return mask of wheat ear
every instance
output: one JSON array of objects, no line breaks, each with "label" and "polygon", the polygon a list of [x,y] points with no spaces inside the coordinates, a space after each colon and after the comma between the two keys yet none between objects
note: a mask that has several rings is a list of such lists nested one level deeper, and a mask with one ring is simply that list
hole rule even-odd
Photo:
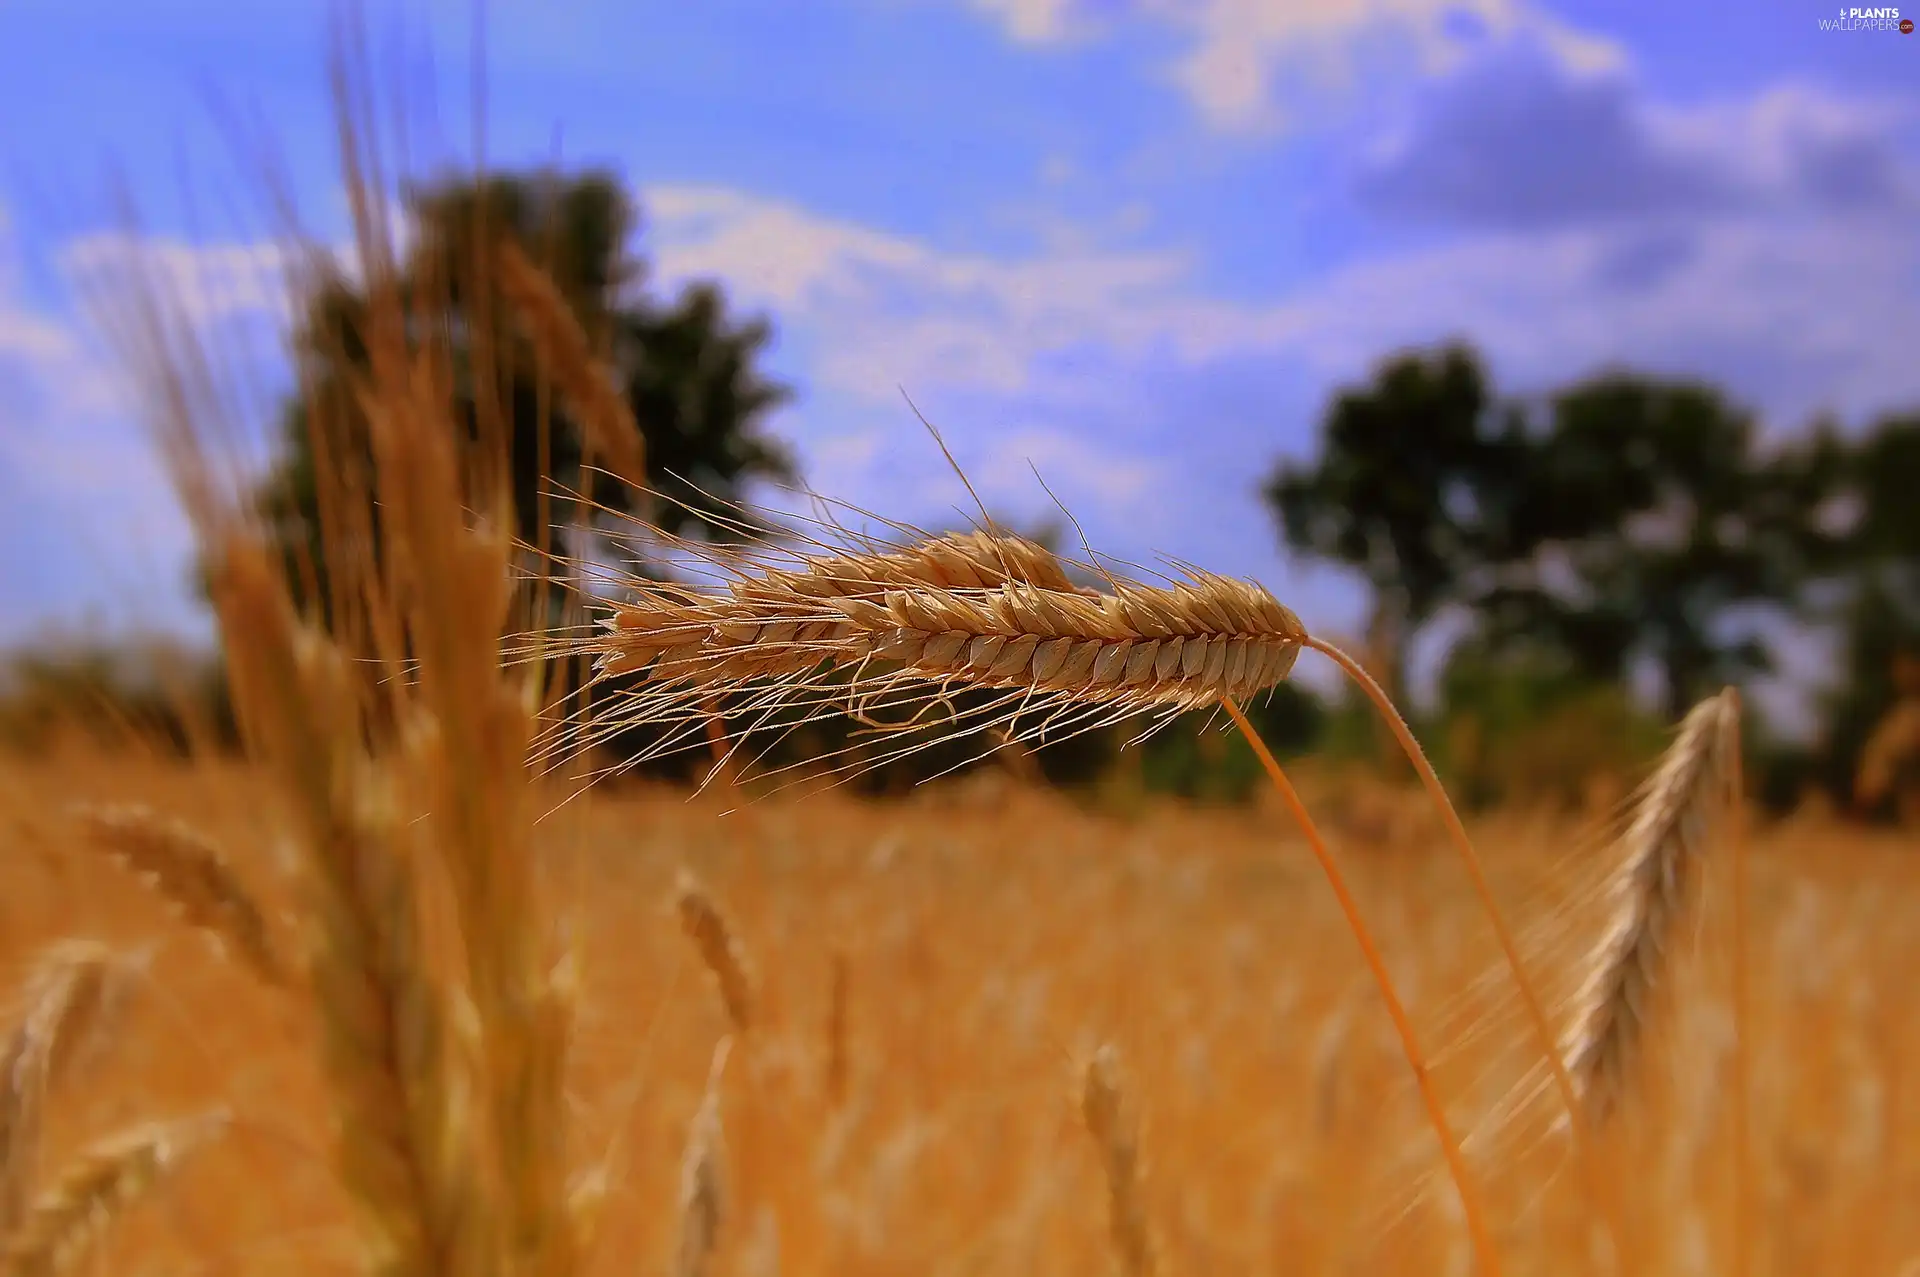
[{"label": "wheat ear", "polygon": [[1623,857],[1608,889],[1614,901],[1606,928],[1591,956],[1564,1044],[1566,1066],[1594,1123],[1606,1120],[1616,1110],[1637,1055],[1676,922],[1690,901],[1699,858],[1720,805],[1738,713],[1736,696],[1730,691],[1704,701],[1689,712],[1646,787],[1623,838]]},{"label": "wheat ear", "polygon": [[830,957],[828,1005],[824,1029],[824,1091],[829,1106],[838,1107],[846,1100],[850,1072],[849,1043],[850,962],[845,950],[835,948]]},{"label": "wheat ear", "polygon": [[1101,1158],[1108,1194],[1109,1227],[1114,1252],[1124,1277],[1151,1277],[1157,1265],[1141,1194],[1141,1168],[1137,1128],[1123,1115],[1123,1098],[1117,1053],[1110,1045],[1102,1045],[1087,1063],[1082,1078],[1081,1115]]},{"label": "wheat ear", "polygon": [[224,1131],[227,1119],[223,1112],[194,1118],[144,1126],[95,1144],[80,1153],[47,1190],[37,1197],[18,1225],[7,1234],[0,1249],[0,1274],[4,1277],[53,1277],[73,1270],[123,1210],[158,1183],[187,1154]]},{"label": "wheat ear", "polygon": [[6,1236],[18,1221],[37,1168],[47,1090],[105,1023],[115,977],[116,955],[104,946],[88,941],[67,940],[56,943],[39,956],[22,989],[23,1010],[0,1055],[0,1237]]},{"label": "wheat ear", "polygon": [[162,896],[181,916],[268,984],[279,986],[286,982],[285,967],[277,952],[264,913],[217,845],[184,824],[141,805],[83,808],[77,817],[93,841]]},{"label": "wheat ear", "polygon": [[236,703],[255,747],[279,772],[299,820],[312,939],[307,969],[323,1033],[323,1062],[341,1113],[335,1132],[340,1174],[374,1226],[380,1265],[394,1274],[484,1273],[492,1269],[491,1209],[473,1159],[476,1136],[463,1109],[460,1036],[450,997],[433,983],[421,926],[420,884],[403,849],[402,822],[375,766],[363,755],[353,684],[346,660],[332,644],[299,626],[261,547],[248,537],[236,537],[217,561],[215,589]]},{"label": "wheat ear", "polygon": [[716,1044],[703,1097],[690,1129],[681,1164],[678,1204],[679,1238],[673,1268],[674,1277],[702,1277],[709,1269],[725,1214],[724,1129],[721,1116],[721,1083],[732,1045],[730,1036]]},{"label": "wheat ear", "polygon": [[495,275],[502,294],[521,321],[521,326],[542,365],[551,373],[561,394],[571,401],[581,425],[620,479],[637,488],[645,484],[645,442],[625,396],[620,393],[595,355],[575,313],[547,273],[539,268],[517,244],[502,240],[494,257]]},{"label": "wheat ear", "polygon": [[744,950],[724,912],[703,886],[690,874],[682,871],[676,888],[676,908],[683,929],[694,945],[712,976],[734,1034],[744,1034],[752,1025],[754,1005],[752,976]]},{"label": "wheat ear", "polygon": [[573,1269],[575,1230],[567,1208],[566,1119],[562,1077],[577,995],[570,962],[555,966],[542,928],[532,843],[534,817],[526,761],[533,732],[534,688],[501,668],[500,637],[511,607],[510,539],[501,519],[468,519],[443,395],[428,361],[394,350],[366,402],[381,483],[381,526],[392,548],[402,615],[418,656],[418,696],[403,712],[405,746],[413,770],[429,783],[436,857],[452,885],[483,1056],[481,1077],[502,1173],[507,1242],[515,1261],[540,1274],[563,1274]]}]

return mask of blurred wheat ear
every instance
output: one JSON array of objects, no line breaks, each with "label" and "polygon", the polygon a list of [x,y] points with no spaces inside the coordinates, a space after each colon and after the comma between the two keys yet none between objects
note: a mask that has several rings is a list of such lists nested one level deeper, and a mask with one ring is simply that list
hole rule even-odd
[{"label": "blurred wheat ear", "polygon": [[90,1048],[113,1046],[118,1025],[111,1013],[134,957],[88,941],[64,940],[46,949],[33,963],[18,995],[19,1008],[0,1054],[0,1277],[47,1277],[74,1270],[120,1214],[160,1180],[184,1154],[224,1131],[225,1113],[133,1127],[95,1142],[63,1165],[49,1181],[41,1175],[40,1134],[55,1091],[76,1058]]},{"label": "blurred wheat ear", "polygon": [[1612,903],[1607,925],[1585,963],[1587,975],[1577,995],[1564,1046],[1567,1068],[1577,1083],[1591,1123],[1609,1121],[1627,1097],[1679,920],[1692,902],[1706,843],[1729,801],[1729,779],[1737,766],[1739,701],[1730,690],[1700,703],[1690,712],[1639,797],[1623,837],[1622,858],[1609,887]]},{"label": "blurred wheat ear", "polygon": [[[337,1111],[334,1152],[339,1182],[361,1210],[368,1269],[389,1274],[566,1277],[580,1268],[579,1204],[569,1197],[566,1073],[577,987],[533,854],[535,801],[528,757],[535,721],[534,688],[501,652],[513,599],[513,514],[500,479],[509,434],[492,395],[462,399],[459,385],[497,383],[502,342],[478,340],[456,352],[446,326],[417,322],[419,308],[496,287],[520,319],[541,370],[574,399],[599,448],[636,475],[645,455],[632,419],[592,362],[553,285],[524,253],[480,237],[476,254],[454,254],[453,278],[404,278],[358,30],[343,12],[330,67],[355,248],[346,268],[294,235],[286,254],[297,315],[316,279],[352,278],[367,300],[354,333],[358,355],[338,360],[345,394],[302,388],[320,495],[330,605],[318,616],[303,615],[294,600],[314,598],[310,565],[289,561],[240,484],[230,442],[249,433],[218,392],[220,358],[154,269],[139,270],[105,316],[142,386],[153,429],[195,531],[221,633],[235,708],[250,755],[276,780],[296,841],[300,895],[298,961],[269,946],[259,912],[214,850],[185,831],[127,812],[94,813],[92,833],[156,885],[191,922],[218,936],[265,976],[294,966],[319,1015],[322,1062]],[[370,458],[342,454],[341,413],[362,422]]]}]

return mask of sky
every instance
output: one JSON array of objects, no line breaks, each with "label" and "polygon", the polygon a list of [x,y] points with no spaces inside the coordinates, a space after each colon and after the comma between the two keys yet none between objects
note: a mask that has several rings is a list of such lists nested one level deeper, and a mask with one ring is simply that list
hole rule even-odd
[{"label": "sky", "polygon": [[[652,290],[717,278],[740,314],[766,314],[778,333],[767,366],[799,393],[767,426],[794,447],[813,490],[925,527],[957,524],[967,498],[901,393],[942,429],[960,464],[996,515],[1033,523],[1056,514],[1049,487],[1103,553],[1143,563],[1164,555],[1268,583],[1321,633],[1352,633],[1363,596],[1341,572],[1288,560],[1257,490],[1278,459],[1310,455],[1328,397],[1395,351],[1461,337],[1481,351],[1500,392],[1534,394],[1613,366],[1715,380],[1778,436],[1827,415],[1850,427],[1920,403],[1920,234],[1920,37],[1843,21],[1832,3],[1530,3],[1525,0],[794,0],[493,0],[484,8],[484,85],[476,88],[476,7],[468,0],[364,1],[383,83],[404,88],[415,158],[473,157],[480,96],[491,163],[610,165],[639,193]],[[5,0],[0,5],[0,490],[0,642],[53,627],[202,626],[184,588],[189,539],[142,432],[138,403],[82,304],[80,285],[139,237],[201,315],[264,331],[278,313],[273,227],[246,137],[268,137],[307,231],[333,241],[347,233],[324,76],[328,8],[322,0]]]}]

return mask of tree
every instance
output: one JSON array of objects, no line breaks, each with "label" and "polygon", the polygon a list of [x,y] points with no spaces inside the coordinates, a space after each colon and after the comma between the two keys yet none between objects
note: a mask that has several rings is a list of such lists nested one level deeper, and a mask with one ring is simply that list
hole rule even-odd
[{"label": "tree", "polygon": [[1752,419],[1710,386],[1611,372],[1578,384],[1553,397],[1550,430],[1531,451],[1531,496],[1510,549],[1527,552],[1528,566],[1482,598],[1484,624],[1492,640],[1558,645],[1588,679],[1619,680],[1637,657],[1649,659],[1661,670],[1665,710],[1673,718],[1716,687],[1768,669],[1768,652],[1756,636],[1731,632],[1742,610],[1791,604],[1828,551],[1811,518],[1838,476],[1832,436],[1819,433],[1803,447],[1762,459],[1756,452]]},{"label": "tree", "polygon": [[1404,687],[1406,651],[1417,630],[1449,602],[1462,601],[1485,582],[1480,571],[1495,554],[1511,554],[1511,516],[1525,486],[1528,446],[1517,421],[1498,419],[1486,376],[1471,349],[1455,344],[1430,354],[1403,354],[1380,365],[1369,385],[1340,392],[1322,420],[1320,454],[1309,464],[1280,463],[1262,490],[1291,551],[1347,564],[1365,576],[1373,595],[1368,640],[1390,694]]},{"label": "tree", "polygon": [[[474,284],[489,277],[483,252],[496,236],[514,240],[549,273],[616,379],[647,441],[647,485],[664,496],[649,514],[668,533],[720,542],[756,533],[731,507],[752,480],[791,480],[796,472],[788,453],[759,430],[765,414],[790,398],[789,389],[763,376],[756,364],[772,333],[765,321],[735,322],[713,285],[694,285],[669,305],[643,295],[644,263],[628,250],[639,223],[638,209],[614,178],[598,171],[572,175],[545,171],[448,181],[410,191],[406,203],[411,240],[396,268],[396,285],[418,319],[453,335],[456,383],[473,442],[491,454],[512,499],[519,539],[577,556],[591,551],[553,528],[605,529],[610,519],[635,510],[637,493],[590,466],[585,441],[566,404],[541,387],[532,356],[499,295]],[[370,435],[349,387],[369,358],[364,282],[323,274],[307,300],[293,350],[309,392],[285,411],[281,455],[257,495],[306,586],[302,603],[331,618],[327,546],[353,543],[352,512],[323,512],[336,528],[323,537],[320,467],[370,465]],[[494,395],[506,438],[480,440],[480,395]],[[376,562],[380,550],[368,531],[362,549]],[[559,572],[550,562],[532,562],[540,575]]]},{"label": "tree", "polygon": [[1920,660],[1920,490],[1920,417],[1890,417],[1875,424],[1846,455],[1842,491],[1853,520],[1838,538],[1844,547],[1832,565],[1843,586],[1839,622],[1840,676],[1823,699],[1824,741],[1820,770],[1828,790],[1842,798],[1852,795],[1865,747],[1902,698],[1900,671]]}]

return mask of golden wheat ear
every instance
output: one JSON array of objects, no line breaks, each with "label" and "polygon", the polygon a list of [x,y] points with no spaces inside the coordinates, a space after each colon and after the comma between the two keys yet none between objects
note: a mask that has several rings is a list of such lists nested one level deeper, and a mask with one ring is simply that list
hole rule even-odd
[{"label": "golden wheat ear", "polygon": [[218,1111],[197,1117],[139,1127],[94,1144],[75,1157],[36,1199],[0,1244],[0,1271],[11,1277],[52,1277],[78,1270],[100,1238],[126,1209],[159,1184],[187,1155],[224,1132],[228,1116]]},{"label": "golden wheat ear", "polygon": [[77,819],[94,844],[144,882],[189,925],[208,937],[223,954],[231,955],[263,981],[278,988],[287,984],[287,968],[277,949],[265,914],[217,844],[181,822],[139,805],[85,807],[76,812]]},{"label": "golden wheat ear", "polygon": [[1109,1045],[1102,1045],[1088,1061],[1082,1076],[1081,1116],[1099,1154],[1107,1187],[1111,1245],[1123,1277],[1151,1277],[1157,1270],[1156,1256],[1142,1197],[1142,1168],[1137,1126],[1123,1113],[1124,1103],[1117,1052]]},{"label": "golden wheat ear", "polygon": [[1629,1091],[1629,1080],[1643,1051],[1649,1018],[1679,921],[1694,900],[1701,859],[1715,819],[1722,815],[1737,751],[1738,695],[1728,691],[1699,704],[1688,714],[1637,801],[1623,839],[1621,863],[1608,884],[1608,923],[1589,957],[1564,1045],[1565,1062],[1591,1124],[1611,1120]]}]

